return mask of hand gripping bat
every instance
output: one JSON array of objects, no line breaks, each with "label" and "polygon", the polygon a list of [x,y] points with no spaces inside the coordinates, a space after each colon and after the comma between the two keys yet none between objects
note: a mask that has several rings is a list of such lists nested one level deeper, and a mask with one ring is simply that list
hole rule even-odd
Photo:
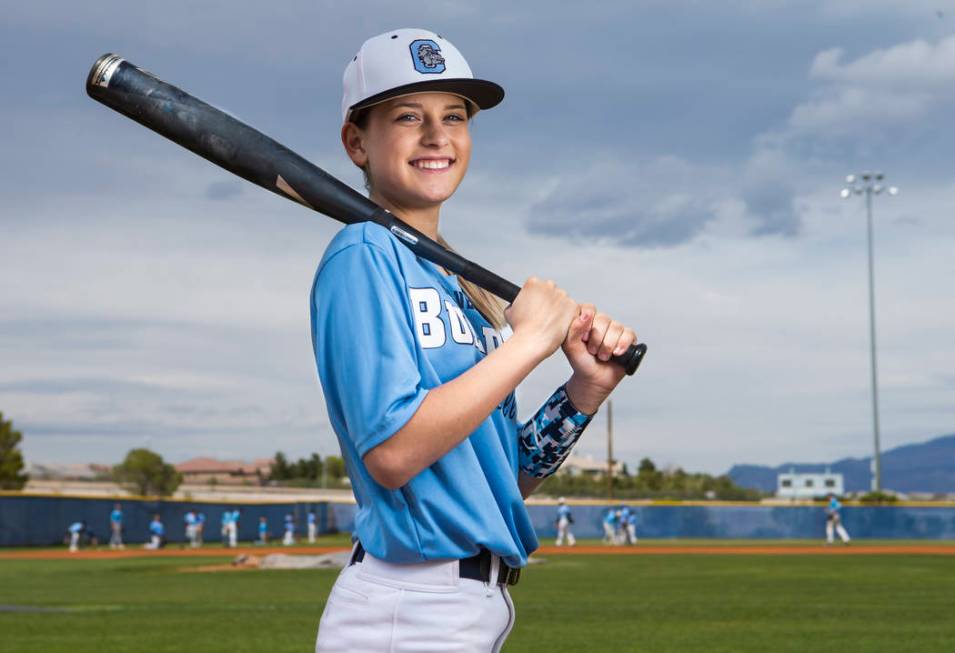
[{"label": "hand gripping bat", "polygon": [[[90,97],[227,170],[261,187],[346,224],[369,221],[381,224],[416,254],[474,283],[508,302],[513,302],[520,291],[520,287],[447,249],[393,215],[353,189],[279,143],[235,118],[142,70],[114,54],[105,54],[96,61],[87,77],[86,90]],[[611,358],[632,375],[640,364],[647,350],[645,344],[634,344],[624,354]]]}]

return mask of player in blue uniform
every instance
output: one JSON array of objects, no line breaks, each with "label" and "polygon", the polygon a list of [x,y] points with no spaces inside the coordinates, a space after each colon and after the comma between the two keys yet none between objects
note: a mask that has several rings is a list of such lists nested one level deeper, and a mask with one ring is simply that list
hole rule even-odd
[{"label": "player in blue uniform", "polygon": [[158,549],[163,547],[165,543],[164,536],[165,529],[159,514],[155,514],[149,525],[150,541],[144,545],[144,548],[153,549]]},{"label": "player in blue uniform", "polygon": [[267,545],[268,541],[268,529],[267,518],[264,516],[260,516],[258,526],[258,545]]},{"label": "player in blue uniform", "polygon": [[848,533],[841,523],[841,512],[842,505],[833,494],[828,494],[829,501],[826,510],[826,538],[827,544],[831,545],[834,541],[834,531],[837,532],[841,540],[845,544],[849,544],[851,539]]},{"label": "player in blue uniform", "polygon": [[121,549],[125,548],[122,538],[122,531],[123,515],[120,503],[116,503],[110,514],[110,539],[109,544],[111,549]]},{"label": "player in blue uniform", "polygon": [[287,513],[284,518],[284,525],[283,546],[290,546],[295,544],[294,536],[295,526],[295,521],[293,516],[291,513]]},{"label": "player in blue uniform", "polygon": [[[315,650],[352,652],[400,650],[499,651],[515,618],[507,589],[539,544],[523,499],[559,467],[602,402],[623,377],[624,369],[608,361],[637,341],[634,332],[589,305],[579,305],[551,282],[530,278],[506,312],[495,298],[416,256],[389,231],[372,222],[348,225],[333,239],[319,265],[312,292],[311,309],[314,351],[331,424],[336,433],[358,505],[353,556],[333,587],[320,624]],[[372,199],[426,235],[438,239],[440,209],[464,177],[472,150],[468,122],[475,111],[493,107],[504,96],[501,87],[474,78],[464,58],[448,40],[425,30],[405,28],[369,39],[347,66],[344,77],[342,142],[353,163],[364,171]],[[574,373],[525,424],[518,423],[514,389],[538,364],[562,347]]]},{"label": "player in blue uniform", "polygon": [[577,543],[575,537],[570,527],[573,522],[573,519],[570,507],[566,504],[565,499],[562,497],[558,499],[557,520],[556,518],[557,535],[555,543],[556,546],[561,546],[566,542],[569,546],[573,546]]},{"label": "player in blue uniform", "polygon": [[604,532],[603,542],[606,544],[617,544],[617,532],[618,518],[616,510],[611,508],[606,513],[602,521]]}]

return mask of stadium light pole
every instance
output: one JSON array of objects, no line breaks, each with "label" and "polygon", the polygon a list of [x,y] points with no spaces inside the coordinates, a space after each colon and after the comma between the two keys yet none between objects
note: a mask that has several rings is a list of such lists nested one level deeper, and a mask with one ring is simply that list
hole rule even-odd
[{"label": "stadium light pole", "polygon": [[877,492],[881,491],[880,433],[879,418],[876,346],[873,240],[872,197],[885,191],[890,195],[898,194],[898,188],[894,186],[883,186],[884,173],[864,171],[858,175],[850,174],[845,179],[847,186],[842,189],[840,194],[843,199],[848,199],[855,195],[865,195],[867,223],[869,306],[870,361],[874,446],[872,490]]}]

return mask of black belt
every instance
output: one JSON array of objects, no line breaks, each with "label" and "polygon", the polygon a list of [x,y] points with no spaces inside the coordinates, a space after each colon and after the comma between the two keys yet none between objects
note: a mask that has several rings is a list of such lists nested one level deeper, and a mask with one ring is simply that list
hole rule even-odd
[{"label": "black belt", "polygon": [[[459,577],[482,581],[486,583],[490,582],[492,553],[486,549],[482,549],[478,555],[459,560]],[[500,559],[498,576],[495,584],[504,585],[516,585],[520,576],[520,568],[512,568]],[[365,555],[365,551],[362,544],[358,542],[349,562],[350,566],[362,561]]]}]

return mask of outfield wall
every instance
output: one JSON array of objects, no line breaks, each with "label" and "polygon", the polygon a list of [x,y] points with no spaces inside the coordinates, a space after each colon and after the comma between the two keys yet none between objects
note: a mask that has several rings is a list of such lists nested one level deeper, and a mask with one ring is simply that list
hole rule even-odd
[{"label": "outfield wall", "polygon": [[[220,542],[220,519],[225,510],[240,509],[239,540],[256,540],[258,518],[266,516],[272,540],[281,538],[285,514],[292,513],[296,518],[298,537],[304,533],[307,511],[315,510],[320,533],[351,532],[357,507],[354,503],[265,501],[212,502],[90,497],[34,496],[0,493],[0,546],[52,545],[62,543],[68,526],[75,521],[85,520],[104,544],[109,539],[109,513],[118,500],[124,512],[124,537],[128,543],[140,543],[148,540],[148,524],[154,514],[160,514],[170,542],[184,542],[184,516],[189,510],[202,511],[206,516],[205,541]],[[629,506],[638,518],[638,537],[648,538],[777,539],[808,539],[824,537],[825,512],[822,506],[787,506],[723,503],[701,504],[642,504]],[[955,506],[949,505],[849,506],[843,507],[843,523],[854,538],[889,539],[955,540]],[[611,505],[593,501],[571,502],[574,534],[581,538],[599,538],[603,536],[602,520]],[[555,536],[556,505],[531,504],[528,508],[533,523],[540,537],[545,540]]]},{"label": "outfield wall", "polygon": [[[636,512],[638,537],[652,538],[771,539],[809,539],[825,537],[825,512],[823,506],[781,506],[714,503],[707,505],[630,505],[630,510]],[[842,511],[843,523],[852,537],[875,539],[909,539],[948,540],[955,539],[955,506],[845,506]],[[599,504],[588,502],[584,505],[571,504],[574,534],[579,538],[603,538],[603,518],[613,504]],[[556,507],[552,505],[529,505],[528,509],[536,531],[542,540],[556,536]],[[353,527],[356,506],[352,504],[330,504],[330,515],[339,530],[350,531]]]},{"label": "outfield wall", "polygon": [[308,510],[315,510],[318,525],[326,532],[333,526],[329,523],[327,503],[279,502],[235,502],[225,503],[157,500],[125,497],[116,499],[72,497],[0,495],[0,546],[21,546],[62,544],[68,526],[77,521],[85,521],[103,545],[108,542],[110,534],[109,516],[115,504],[120,503],[123,513],[124,541],[130,543],[143,543],[149,539],[148,526],[154,515],[159,514],[166,530],[166,537],[169,542],[185,542],[185,515],[190,509],[206,515],[205,542],[221,542],[221,518],[225,511],[238,509],[240,513],[238,540],[249,541],[257,538],[259,516],[265,516],[268,520],[270,539],[280,540],[284,531],[284,516],[290,513],[295,517],[299,535],[304,534]]}]

